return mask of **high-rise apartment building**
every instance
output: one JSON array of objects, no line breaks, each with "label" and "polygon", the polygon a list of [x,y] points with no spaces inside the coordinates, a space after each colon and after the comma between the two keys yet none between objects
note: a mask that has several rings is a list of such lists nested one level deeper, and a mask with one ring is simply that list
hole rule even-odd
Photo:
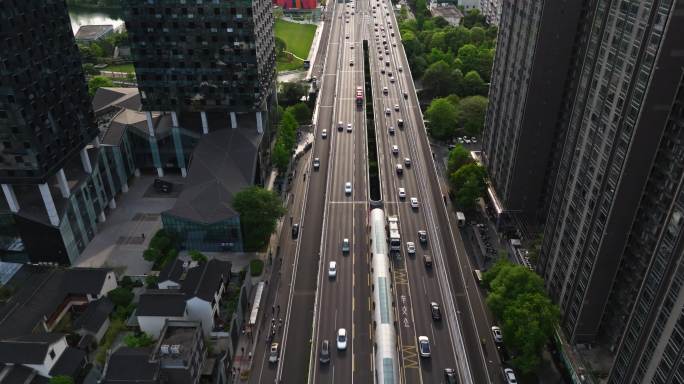
[{"label": "high-rise apartment building", "polygon": [[479,8],[481,12],[485,17],[488,23],[494,25],[499,26],[500,20],[502,13],[503,4],[505,0],[480,0]]},{"label": "high-rise apartment building", "polygon": [[[171,114],[174,129],[192,130],[192,124],[181,124],[179,116],[201,122],[201,134],[208,134],[211,130],[238,127],[238,114],[255,124],[259,133],[263,132],[274,97],[275,85],[275,53],[273,33],[274,20],[269,0],[253,0],[236,1],[230,0],[193,1],[187,0],[162,1],[125,0],[126,27],[130,37],[143,108],[150,116],[153,111]],[[177,151],[175,162],[182,174],[186,174],[186,154],[180,152],[182,137],[174,131]],[[166,162],[160,158],[158,149],[152,148],[157,170],[161,176]],[[157,135],[152,118],[148,119],[151,145],[156,147]],[[217,115],[218,126],[209,127],[208,113]]]},{"label": "high-rise apartment building", "polygon": [[24,261],[27,253],[30,261],[69,264],[77,257],[97,231],[97,221],[104,221],[106,206],[115,207],[114,196],[126,187],[127,174],[121,161],[127,154],[100,147],[78,49],[73,36],[65,0],[24,0],[0,2],[0,182],[5,199],[0,205],[0,211],[5,211],[4,218],[10,217],[21,239]]},{"label": "high-rise apartment building", "polygon": [[483,135],[482,159],[487,169],[491,183],[490,196],[495,207],[499,207],[500,223],[504,228],[509,223],[521,227],[533,226],[542,221],[548,199],[549,181],[553,179],[556,162],[554,156],[557,147],[562,144],[563,123],[567,118],[567,101],[572,92],[573,64],[579,49],[577,44],[579,21],[582,14],[582,1],[569,2],[529,0],[506,0],[502,2],[503,9],[489,94],[489,103]]},{"label": "high-rise apartment building", "polygon": [[[684,25],[682,18],[683,1],[606,1],[590,1],[592,25],[586,32],[586,51],[582,58],[579,81],[573,104],[545,229],[539,267],[551,296],[560,305],[563,325],[572,342],[594,342],[597,338],[611,291],[616,281],[621,281],[618,270],[630,237],[645,235],[637,232],[630,234],[635,218],[658,149],[658,145],[668,124],[668,118],[679,86],[684,58],[681,53],[684,48]],[[650,263],[651,254],[639,253],[646,263]],[[641,251],[629,248],[627,252]],[[613,292],[613,298],[621,294]]]},{"label": "high-rise apartment building", "polygon": [[184,247],[206,251],[242,251],[239,216],[231,207],[232,194],[254,183],[262,183],[269,168],[268,154],[273,131],[269,130],[271,113],[275,112],[275,46],[273,28],[272,2],[267,0],[125,0],[126,27],[130,37],[143,110],[147,117],[147,133],[132,129],[135,148],[149,147],[153,167],[161,178],[169,170],[178,170],[185,179],[185,185],[174,207],[162,214],[164,228],[174,233]]}]

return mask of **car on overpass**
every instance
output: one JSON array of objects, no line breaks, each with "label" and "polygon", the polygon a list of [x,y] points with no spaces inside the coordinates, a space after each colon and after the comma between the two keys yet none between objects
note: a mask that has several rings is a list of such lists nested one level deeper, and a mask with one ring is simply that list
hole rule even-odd
[{"label": "car on overpass", "polygon": [[418,338],[418,342],[419,352],[420,356],[424,358],[429,358],[431,355],[431,351],[429,338],[426,336],[419,336]]},{"label": "car on overpass", "polygon": [[340,350],[346,350],[347,346],[347,332],[345,328],[341,328],[338,330],[337,337],[337,349]]}]

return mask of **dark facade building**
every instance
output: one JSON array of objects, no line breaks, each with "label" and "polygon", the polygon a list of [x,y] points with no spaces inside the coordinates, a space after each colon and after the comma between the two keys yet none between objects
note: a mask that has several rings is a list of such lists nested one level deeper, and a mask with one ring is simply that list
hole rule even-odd
[{"label": "dark facade building", "polygon": [[[151,117],[153,111],[171,115],[174,130],[179,131],[174,140],[176,148],[182,147],[182,132],[205,134],[217,129],[236,128],[249,120],[261,135],[269,125],[269,112],[274,111],[275,95],[275,56],[273,32],[274,19],[271,10],[271,2],[266,0],[231,1],[221,0],[202,2],[125,0],[126,27],[129,33],[143,107],[148,113],[149,140],[156,170],[160,176],[164,176],[164,168],[176,168],[186,177],[188,164],[180,159],[185,155],[178,153],[178,161],[163,163],[159,153],[156,129]],[[210,120],[219,122],[210,126]],[[238,114],[248,115],[238,119]]]},{"label": "dark facade building", "polygon": [[97,136],[78,49],[75,43],[65,2],[57,0],[39,1],[4,2],[0,6],[0,90],[0,184],[43,184],[61,170],[67,161],[76,155]]},{"label": "dark facade building", "polygon": [[5,199],[0,205],[2,221],[16,228],[16,240],[3,238],[0,254],[15,261],[45,262],[71,264],[95,235],[98,223],[106,220],[106,210],[116,207],[115,195],[127,189],[127,181],[133,170],[125,167],[126,149],[101,146],[80,61],[80,55],[73,36],[66,4],[63,0],[29,0],[0,3],[0,182]]},{"label": "dark facade building", "polygon": [[[613,286],[618,290],[623,276],[617,276],[633,225],[642,226],[635,219],[669,116],[679,86],[684,58],[681,54],[684,44],[683,2],[629,1],[593,1],[590,10],[593,23],[587,33],[587,47],[582,59],[581,72],[556,179],[545,230],[539,267],[551,296],[560,305],[563,325],[572,342],[594,342],[597,338]],[[632,248],[626,252],[638,252],[647,264],[651,262],[651,255]],[[613,292],[613,297],[633,292]],[[641,238],[640,232],[631,234]],[[624,302],[614,304],[625,306]]]},{"label": "dark facade building", "polygon": [[574,1],[504,0],[501,5],[505,8],[502,15],[489,95],[489,103],[483,135],[482,159],[490,177],[491,187],[488,194],[503,227],[515,226],[521,229],[535,226],[542,221],[549,194],[549,180],[553,180],[557,163],[554,156],[562,142],[563,126],[567,119],[567,102],[572,93],[573,63],[576,58],[579,21],[582,11],[582,1]]}]

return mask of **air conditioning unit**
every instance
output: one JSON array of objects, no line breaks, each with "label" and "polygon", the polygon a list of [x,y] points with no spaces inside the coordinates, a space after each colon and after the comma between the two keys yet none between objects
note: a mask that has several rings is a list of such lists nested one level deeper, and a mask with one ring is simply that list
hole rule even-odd
[{"label": "air conditioning unit", "polygon": [[170,346],[167,344],[163,344],[160,349],[161,355],[168,355],[170,352]]},{"label": "air conditioning unit", "polygon": [[180,353],[181,346],[180,344],[170,345],[170,350],[171,354],[175,355],[179,355]]}]

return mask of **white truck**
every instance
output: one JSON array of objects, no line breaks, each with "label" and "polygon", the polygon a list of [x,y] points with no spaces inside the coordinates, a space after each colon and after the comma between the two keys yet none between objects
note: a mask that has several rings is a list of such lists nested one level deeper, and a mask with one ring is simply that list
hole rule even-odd
[{"label": "white truck", "polygon": [[401,241],[399,229],[399,221],[397,216],[388,216],[387,221],[387,227],[389,246],[389,252],[401,252]]},{"label": "white truck", "polygon": [[465,226],[466,222],[466,219],[464,213],[460,211],[457,211],[456,214],[458,222],[458,225],[462,227]]}]

